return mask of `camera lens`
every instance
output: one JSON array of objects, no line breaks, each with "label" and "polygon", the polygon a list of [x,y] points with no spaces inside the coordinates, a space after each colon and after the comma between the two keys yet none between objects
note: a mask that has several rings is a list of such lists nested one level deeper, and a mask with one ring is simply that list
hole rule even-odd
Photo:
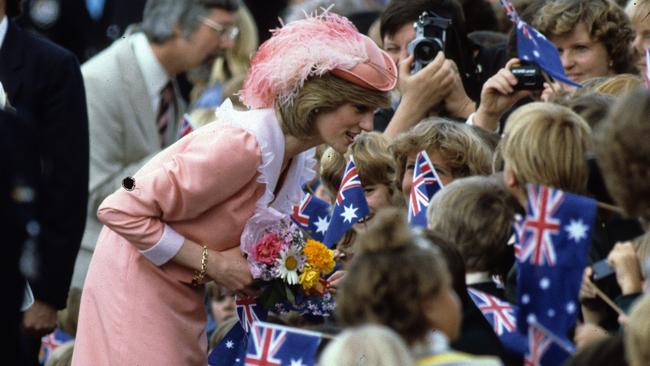
[{"label": "camera lens", "polygon": [[433,42],[427,40],[423,40],[415,47],[414,51],[414,55],[415,59],[420,61],[429,62],[434,59],[437,54],[441,49],[439,45]]}]

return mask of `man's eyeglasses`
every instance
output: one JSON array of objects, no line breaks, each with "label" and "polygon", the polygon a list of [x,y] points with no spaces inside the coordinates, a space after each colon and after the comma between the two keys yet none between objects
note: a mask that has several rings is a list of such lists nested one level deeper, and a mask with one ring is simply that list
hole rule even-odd
[{"label": "man's eyeglasses", "polygon": [[201,22],[210,28],[220,37],[226,38],[232,40],[236,38],[239,33],[239,29],[236,25],[227,26],[227,27],[206,17],[201,17]]}]

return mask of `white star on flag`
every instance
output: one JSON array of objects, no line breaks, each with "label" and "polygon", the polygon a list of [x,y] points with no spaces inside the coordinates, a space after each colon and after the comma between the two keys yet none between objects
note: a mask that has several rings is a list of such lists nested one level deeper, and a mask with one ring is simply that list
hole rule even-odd
[{"label": "white star on flag", "polygon": [[327,217],[316,217],[319,219],[314,223],[317,227],[316,232],[320,233],[325,234],[327,230],[329,225],[329,220],[328,222]]},{"label": "white star on flag", "polygon": [[344,212],[340,215],[344,218],[344,222],[346,222],[351,223],[354,218],[357,218],[356,211],[358,210],[352,205],[354,204],[350,204],[350,206],[344,206]]},{"label": "white star on flag", "polygon": [[582,219],[575,220],[571,219],[569,225],[566,225],[564,229],[569,233],[569,239],[573,240],[577,243],[586,238],[587,234],[588,227],[582,222]]},{"label": "white star on flag", "polygon": [[232,340],[228,340],[226,343],[226,348],[231,349],[234,347],[234,342]]},{"label": "white star on flag", "polygon": [[306,366],[306,365],[302,363],[302,358],[301,358],[297,360],[291,359],[291,366]]}]

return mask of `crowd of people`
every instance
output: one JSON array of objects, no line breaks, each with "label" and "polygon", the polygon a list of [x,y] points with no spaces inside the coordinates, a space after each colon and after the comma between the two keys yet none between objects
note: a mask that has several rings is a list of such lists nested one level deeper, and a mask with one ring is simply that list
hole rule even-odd
[{"label": "crowd of people", "polygon": [[[572,294],[578,304],[567,334],[552,334],[556,346],[568,351],[564,365],[649,365],[650,357],[650,184],[650,0],[363,0],[245,1],[241,0],[49,1],[0,0],[0,149],[9,162],[0,174],[0,234],[7,242],[2,269],[9,291],[3,323],[9,326],[8,354],[19,365],[202,365],[237,325],[239,299],[260,297],[265,288],[253,268],[244,244],[271,219],[294,216],[306,194],[334,208],[351,185],[348,168],[352,161],[370,213],[356,219],[331,248],[337,266],[323,283],[336,308],[326,317],[267,311],[266,321],[324,334],[314,361],[320,365],[551,365],[528,336],[524,352],[506,341],[475,295],[525,311],[528,302],[519,285],[529,268],[520,264],[527,229],[518,226],[530,210],[536,184],[591,199],[598,206],[584,255],[567,267],[583,274]],[[521,53],[522,27],[526,34],[539,31],[552,45],[565,82]],[[422,155],[427,158],[440,189],[431,197],[422,197]],[[550,233],[538,225],[540,240],[556,241],[565,229],[577,243],[584,232],[573,223]],[[413,206],[424,200],[426,226],[413,225]],[[518,71],[525,67],[536,72],[536,83],[531,87]],[[413,51],[428,41],[439,49],[429,56]],[[546,263],[562,260],[546,253]],[[210,365],[227,364],[211,356]],[[612,274],[598,277],[605,266]]]}]

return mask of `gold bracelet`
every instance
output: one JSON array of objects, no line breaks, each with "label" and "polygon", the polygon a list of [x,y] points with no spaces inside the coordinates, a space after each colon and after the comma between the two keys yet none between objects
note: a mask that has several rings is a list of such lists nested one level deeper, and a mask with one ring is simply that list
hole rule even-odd
[{"label": "gold bracelet", "polygon": [[193,286],[197,286],[201,283],[205,276],[207,272],[207,268],[208,250],[207,246],[203,246],[202,256],[201,261],[201,269],[199,270],[195,270],[194,274],[192,278],[192,284]]}]

